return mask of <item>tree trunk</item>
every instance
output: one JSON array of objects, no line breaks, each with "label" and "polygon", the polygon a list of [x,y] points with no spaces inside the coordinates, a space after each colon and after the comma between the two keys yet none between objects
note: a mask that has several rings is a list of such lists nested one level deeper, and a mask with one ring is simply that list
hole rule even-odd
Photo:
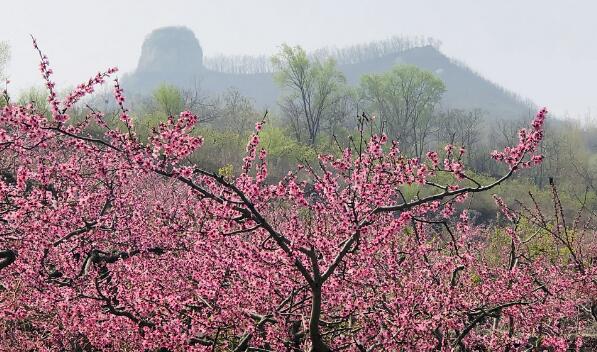
[{"label": "tree trunk", "polygon": [[312,345],[310,352],[331,352],[331,350],[327,344],[323,341],[319,327],[319,324],[321,316],[321,303],[322,296],[320,283],[315,283],[312,289],[312,307],[310,320],[309,327],[309,332]]}]

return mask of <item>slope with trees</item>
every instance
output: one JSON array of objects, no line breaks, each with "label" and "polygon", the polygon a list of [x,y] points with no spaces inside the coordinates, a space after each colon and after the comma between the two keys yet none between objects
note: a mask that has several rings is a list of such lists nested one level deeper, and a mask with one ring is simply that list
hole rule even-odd
[{"label": "slope with trees", "polygon": [[[162,83],[172,84],[182,89],[193,89],[197,86],[212,94],[221,94],[231,87],[237,88],[241,94],[252,99],[259,108],[275,106],[280,92],[273,79],[277,67],[264,55],[253,58],[243,55],[235,57],[220,56],[203,58],[203,50],[194,35],[189,29],[177,27],[164,27],[156,30],[149,34],[142,45],[142,51],[138,66],[135,71],[123,77],[123,86],[132,94],[148,94]],[[362,75],[386,72],[397,64],[410,64],[439,75],[446,85],[447,91],[442,100],[444,107],[470,110],[479,108],[484,110],[493,117],[515,119],[521,116],[528,116],[529,109],[534,109],[531,104],[482,77],[465,66],[445,56],[439,49],[441,43],[431,38],[392,37],[388,39],[341,48],[323,48],[307,54],[310,61],[326,62],[329,58],[337,62],[337,68],[346,78],[348,84],[357,85]]]}]

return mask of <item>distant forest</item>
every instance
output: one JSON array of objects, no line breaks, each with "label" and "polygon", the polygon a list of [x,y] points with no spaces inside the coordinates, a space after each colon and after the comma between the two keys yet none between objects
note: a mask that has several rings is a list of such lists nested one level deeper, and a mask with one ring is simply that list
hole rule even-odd
[{"label": "distant forest", "polygon": [[[384,40],[376,41],[339,48],[335,47],[326,47],[316,50],[308,55],[313,59],[334,59],[338,65],[356,64],[380,58],[391,55],[395,55],[414,48],[429,46],[433,47],[439,50],[441,43],[439,40],[428,37],[416,37],[394,36]],[[224,55],[223,54],[205,57],[204,62],[205,67],[211,70],[224,73],[244,74],[267,73],[272,73],[276,71],[276,67],[272,63],[271,57],[264,55],[259,56],[241,55]]]}]

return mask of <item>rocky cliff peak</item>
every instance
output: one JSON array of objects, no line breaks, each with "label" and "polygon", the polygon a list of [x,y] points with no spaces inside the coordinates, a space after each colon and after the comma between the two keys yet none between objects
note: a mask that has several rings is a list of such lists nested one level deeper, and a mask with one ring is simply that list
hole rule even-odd
[{"label": "rocky cliff peak", "polygon": [[137,69],[138,72],[153,73],[195,73],[203,69],[203,53],[199,42],[192,31],[185,27],[164,27],[152,31],[146,38],[142,46],[142,50]]}]

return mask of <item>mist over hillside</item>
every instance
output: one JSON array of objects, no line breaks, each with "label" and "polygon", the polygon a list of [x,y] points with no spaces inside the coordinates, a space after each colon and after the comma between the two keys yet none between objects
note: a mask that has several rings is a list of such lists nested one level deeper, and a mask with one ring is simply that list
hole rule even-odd
[{"label": "mist over hillside", "polygon": [[[255,57],[246,56],[238,57],[230,57],[204,58],[202,49],[193,32],[185,27],[165,27],[155,30],[147,36],[142,46],[142,51],[136,70],[123,78],[123,85],[130,93],[144,95],[149,93],[162,83],[169,83],[185,89],[195,89],[210,93],[220,93],[234,86],[244,95],[253,99],[257,107],[275,107],[280,91],[273,80],[273,70],[267,56]],[[411,64],[432,72],[444,81],[447,89],[441,103],[441,108],[482,109],[488,117],[510,119],[516,119],[529,114],[534,108],[532,103],[524,100],[513,93],[487,80],[467,67],[445,56],[439,49],[439,43],[433,39],[419,40],[403,39],[396,37],[388,40],[358,45],[349,48],[337,49],[322,49],[311,54],[320,57],[332,56],[336,59],[339,68],[345,75],[349,84],[357,85],[362,75],[370,73],[380,73],[388,70],[396,64]]]}]

